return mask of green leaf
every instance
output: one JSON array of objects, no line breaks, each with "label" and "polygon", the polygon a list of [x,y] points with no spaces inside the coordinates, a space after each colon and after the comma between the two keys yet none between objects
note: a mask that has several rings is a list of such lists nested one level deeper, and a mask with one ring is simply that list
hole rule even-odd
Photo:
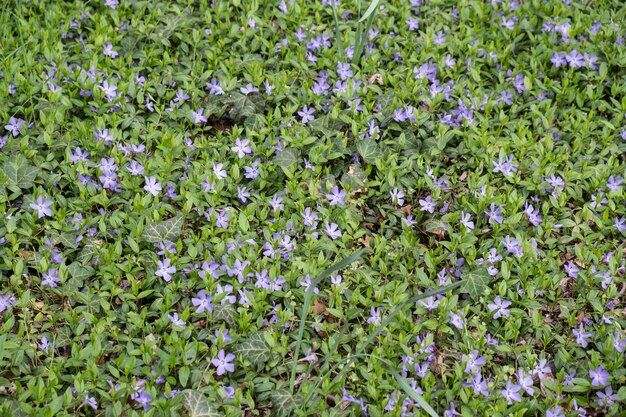
[{"label": "green leaf", "polygon": [[223,321],[231,325],[235,324],[237,313],[235,309],[232,305],[219,305],[215,306],[213,313],[215,319],[219,321]]},{"label": "green leaf", "polygon": [[291,172],[294,166],[298,161],[298,153],[296,149],[292,148],[284,148],[282,152],[275,156],[273,160],[275,164],[279,166],[288,176],[290,171]]},{"label": "green leaf", "polygon": [[188,366],[184,366],[180,368],[179,373],[179,380],[182,386],[186,386],[189,379],[190,374],[190,370]]},{"label": "green leaf", "polygon": [[486,267],[480,267],[470,272],[466,273],[463,279],[463,284],[461,288],[461,291],[469,294],[473,300],[478,300],[488,287],[491,280],[491,277],[488,272]]},{"label": "green leaf", "polygon": [[626,387],[622,387],[618,390],[617,395],[618,402],[619,401],[626,401]]},{"label": "green leaf", "polygon": [[372,0],[368,8],[361,18],[360,17],[359,23],[365,21],[376,9],[380,0]]},{"label": "green leaf", "polygon": [[152,222],[147,225],[144,230],[142,236],[145,240],[152,243],[174,241],[177,239],[180,234],[184,217],[179,215],[165,221],[159,222]]},{"label": "green leaf", "polygon": [[406,378],[404,378],[388,363],[386,363],[389,371],[390,371],[402,389],[405,393],[419,404],[423,410],[425,410],[430,416],[434,417],[438,417],[438,415],[434,409],[427,403],[421,395],[420,395],[411,387]]},{"label": "green leaf", "polygon": [[446,232],[446,225],[443,221],[435,219],[430,219],[426,221],[425,221],[422,226],[425,231],[429,233],[440,235],[441,235]]},{"label": "green leaf", "polygon": [[290,392],[286,389],[279,389],[272,393],[271,397],[272,403],[272,411],[271,415],[277,417],[285,417],[292,416],[293,412],[296,408],[301,406],[302,400],[300,396],[292,396]]},{"label": "green leaf", "polygon": [[377,159],[382,159],[383,156],[379,146],[374,140],[370,139],[364,139],[357,142],[357,150],[360,155],[366,163],[373,164],[375,163]]},{"label": "green leaf", "polygon": [[233,350],[236,355],[242,355],[244,359],[249,361],[258,367],[270,360],[271,356],[271,351],[265,340],[262,332],[258,332],[249,337],[243,342],[236,346]]},{"label": "green leaf", "polygon": [[27,159],[19,153],[10,157],[2,166],[1,170],[6,176],[6,186],[13,191],[19,191],[19,189],[24,189],[31,188],[34,184],[33,182],[37,176],[40,170],[29,163]]},{"label": "green leaf", "polygon": [[206,396],[194,390],[185,390],[183,398],[183,404],[188,412],[190,417],[221,417],[223,414],[219,412],[216,406],[210,403]]},{"label": "green leaf", "polygon": [[84,281],[94,275],[95,271],[94,269],[88,266],[84,266],[77,262],[73,262],[68,268],[68,272],[71,277],[80,281]]},{"label": "green leaf", "polygon": [[232,112],[235,117],[241,119],[245,119],[261,112],[264,106],[263,98],[257,94],[252,94],[246,95],[236,91],[231,93],[230,102],[232,105],[233,110]]}]

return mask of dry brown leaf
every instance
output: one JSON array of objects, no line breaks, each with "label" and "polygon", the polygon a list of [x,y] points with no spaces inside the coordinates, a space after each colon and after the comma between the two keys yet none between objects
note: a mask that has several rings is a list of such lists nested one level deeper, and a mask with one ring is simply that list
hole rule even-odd
[{"label": "dry brown leaf", "polygon": [[318,299],[316,299],[313,304],[312,308],[312,312],[315,314],[321,314],[326,312],[326,307],[324,303]]},{"label": "dry brown leaf", "polygon": [[374,74],[368,79],[369,84],[373,84],[376,83],[380,85],[383,85],[383,82],[382,75],[378,73]]},{"label": "dry brown leaf", "polygon": [[400,208],[401,209],[399,210],[408,215],[411,214],[413,206],[412,207],[411,203]]},{"label": "dry brown leaf", "polygon": [[363,245],[366,247],[370,247],[370,243],[372,238],[368,235],[365,235],[363,239]]}]

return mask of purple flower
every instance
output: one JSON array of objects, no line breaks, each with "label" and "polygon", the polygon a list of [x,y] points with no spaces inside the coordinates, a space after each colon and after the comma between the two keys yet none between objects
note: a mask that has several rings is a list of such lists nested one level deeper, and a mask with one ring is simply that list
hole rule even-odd
[{"label": "purple flower", "polygon": [[490,208],[489,210],[484,212],[489,218],[489,222],[492,226],[494,223],[502,224],[503,221],[502,210],[501,206],[496,206],[493,202],[490,204]]},{"label": "purple flower", "polygon": [[462,329],[464,325],[464,322],[461,316],[453,312],[450,312],[450,317],[449,322],[457,328]]},{"label": "purple flower", "polygon": [[390,194],[392,200],[392,204],[398,205],[401,206],[404,204],[404,200],[405,194],[403,190],[399,190],[398,188],[394,188],[390,193]]},{"label": "purple flower", "polygon": [[191,113],[194,123],[198,124],[205,123],[206,123],[208,119],[207,116],[203,115],[204,109],[205,108],[201,108],[196,111],[192,111]]},{"label": "purple flower", "polygon": [[244,87],[240,88],[241,93],[248,95],[252,93],[255,93],[259,91],[258,88],[254,87],[251,83],[249,83]]},{"label": "purple flower", "polygon": [[492,161],[494,165],[493,172],[495,173],[500,172],[507,176],[513,176],[513,173],[517,171],[517,165],[514,165],[513,162],[514,157],[515,156],[511,155],[503,160],[500,156],[498,162]]},{"label": "purple flower", "polygon": [[469,355],[463,354],[462,357],[462,361],[466,362],[465,372],[471,374],[479,373],[481,371],[481,367],[486,364],[486,359],[480,356],[478,350],[472,350]]},{"label": "purple flower", "polygon": [[[624,351],[626,347],[626,340],[621,340],[621,336],[619,331],[617,330],[616,330],[613,337],[614,339],[614,347],[619,353],[624,352]],[[0,302],[0,311],[2,311],[1,306],[1,301]]]},{"label": "purple flower", "polygon": [[11,132],[14,137],[19,135],[20,134],[20,130],[19,129],[23,126],[24,122],[24,120],[20,119],[15,119],[14,117],[10,117],[9,121],[7,125],[5,125],[5,129],[10,132]]},{"label": "purple flower", "polygon": [[595,370],[591,370],[589,371],[589,375],[592,379],[591,385],[594,386],[602,386],[606,385],[608,381],[609,374],[600,364]]},{"label": "purple flower", "polygon": [[230,399],[234,398],[235,394],[235,388],[231,386],[222,386],[223,389],[225,393],[225,399]]},{"label": "purple flower", "polygon": [[547,359],[542,359],[538,362],[540,363],[535,363],[535,365],[532,371],[533,375],[537,375],[539,379],[544,379],[547,375],[552,373],[551,369],[547,364]]},{"label": "purple flower", "polygon": [[165,258],[162,262],[160,259],[157,263],[159,268],[155,273],[155,275],[163,278],[166,282],[170,281],[172,277],[171,274],[176,273],[177,269],[173,266],[171,266],[171,261],[169,258]]},{"label": "purple flower", "polygon": [[496,312],[492,318],[497,319],[503,316],[506,317],[510,317],[510,311],[506,308],[512,304],[511,302],[506,300],[502,300],[499,295],[495,297],[494,302],[487,305],[490,312]]},{"label": "purple flower", "polygon": [[206,87],[210,89],[209,93],[212,95],[223,95],[224,91],[220,85],[218,80],[216,78],[212,78],[210,83],[206,83]]},{"label": "purple flower", "polygon": [[211,312],[213,311],[213,307],[212,303],[213,297],[210,295],[206,294],[204,290],[200,290],[197,295],[197,298],[192,298],[191,302],[194,306],[198,307],[196,311],[197,314],[200,314],[206,311]]},{"label": "purple flower", "polygon": [[424,199],[419,199],[420,211],[426,211],[430,213],[434,213],[434,211],[437,205],[437,203],[433,201],[430,195],[429,195]]},{"label": "purple flower", "polygon": [[180,318],[179,317],[177,312],[176,311],[173,315],[169,315],[168,313],[168,319],[169,317],[171,323],[175,326],[177,326],[183,329],[184,329],[186,324],[184,320]]},{"label": "purple flower", "polygon": [[473,221],[471,221],[471,217],[469,213],[466,213],[462,211],[461,214],[461,223],[469,230],[473,230],[475,226]]},{"label": "purple flower", "polygon": [[224,179],[227,177],[227,173],[226,170],[223,169],[223,164],[221,163],[216,163],[218,164],[214,164],[213,169],[214,173],[216,176],[218,180]]},{"label": "purple flower", "polygon": [[117,86],[110,84],[105,80],[99,88],[105,93],[106,99],[110,102],[117,97]]},{"label": "purple flower", "polygon": [[370,312],[370,316],[367,321],[367,323],[377,325],[379,325],[381,321],[381,316],[382,308],[377,308],[371,307]]},{"label": "purple flower", "polygon": [[562,407],[560,406],[556,406],[556,407],[549,409],[546,410],[546,414],[545,417],[566,417],[566,415],[563,411]]},{"label": "purple flower", "polygon": [[58,286],[59,281],[60,283],[60,278],[57,272],[57,269],[53,268],[49,268],[47,272],[42,273],[44,280],[43,279],[41,283],[43,285],[47,285],[53,288],[59,287]]},{"label": "purple flower", "polygon": [[112,58],[116,58],[120,54],[114,50],[113,51],[113,47],[112,43],[109,42],[103,46],[103,54]]},{"label": "purple flower", "polygon": [[95,397],[89,397],[88,393],[86,391],[85,396],[85,398],[83,402],[83,406],[84,405],[91,407],[92,409],[97,410],[98,406]]},{"label": "purple flower", "polygon": [[533,395],[534,393],[533,383],[533,379],[531,374],[525,375],[523,370],[519,369],[516,374],[518,381],[520,387],[529,395]]},{"label": "purple flower", "polygon": [[623,178],[621,177],[610,176],[608,180],[606,185],[609,190],[613,192],[617,192],[618,191],[620,186],[623,181]]},{"label": "purple flower", "polygon": [[483,380],[482,376],[480,372],[474,374],[473,373],[474,377],[469,383],[465,383],[464,386],[469,386],[473,388],[474,394],[479,395],[488,396],[489,394],[487,386],[487,381]]},{"label": "purple flower", "polygon": [[408,25],[408,29],[411,31],[417,31],[419,28],[419,24],[418,20],[413,17],[408,18],[405,23]]},{"label": "purple flower", "polygon": [[48,352],[49,347],[53,347],[54,345],[55,344],[51,341],[48,341],[46,337],[44,335],[41,339],[40,343],[38,345],[39,349],[40,349],[45,352]]},{"label": "purple flower", "polygon": [[217,358],[212,359],[211,363],[216,367],[218,376],[224,375],[227,372],[234,372],[234,366],[232,362],[236,357],[232,354],[226,354],[222,348],[218,353]]},{"label": "purple flower", "polygon": [[146,185],[142,188],[154,196],[157,196],[162,189],[162,188],[161,184],[157,182],[155,176],[150,176],[152,177],[144,177],[145,179]]},{"label": "purple flower", "polygon": [[338,229],[338,225],[335,223],[330,223],[330,225],[327,221],[325,224],[325,230],[327,234],[331,239],[335,240],[340,237],[342,236],[342,232]]},{"label": "purple flower", "polygon": [[298,114],[302,119],[302,123],[305,124],[311,121],[315,120],[315,118],[313,114],[315,110],[313,108],[309,108],[306,104],[302,109],[302,110],[297,112]]},{"label": "purple flower", "polygon": [[519,245],[518,240],[507,235],[504,239],[503,244],[507,249],[508,252],[515,255],[517,257],[522,257],[523,255],[523,249],[521,245]]},{"label": "purple flower", "polygon": [[509,380],[506,384],[505,389],[501,391],[503,396],[507,401],[510,406],[513,402],[513,401],[517,402],[521,401],[521,396],[519,392],[521,390],[521,386],[513,383]]},{"label": "purple flower", "polygon": [[618,399],[618,397],[613,391],[612,386],[607,386],[604,392],[600,391],[597,394],[598,400],[596,401],[598,405],[605,407],[609,407],[615,403]]},{"label": "purple flower", "polygon": [[231,147],[232,151],[237,153],[239,158],[243,158],[243,157],[252,153],[252,148],[248,145],[250,145],[250,140],[248,139],[244,139],[242,140],[238,138],[235,141],[235,146]]},{"label": "purple flower", "polygon": [[350,65],[351,64],[347,63],[338,62],[337,67],[337,73],[341,80],[344,81],[348,79],[349,78],[353,77],[353,73],[351,69],[350,70]]},{"label": "purple flower", "polygon": [[345,204],[345,198],[347,194],[347,193],[344,189],[340,190],[337,186],[334,186],[329,194],[326,194],[326,197],[329,201],[331,206],[337,205],[342,206]]},{"label": "purple flower", "polygon": [[50,200],[45,199],[41,196],[39,196],[36,201],[36,203],[31,203],[30,208],[37,211],[38,217],[41,218],[45,216],[51,216],[52,212],[49,207],[54,203]]},{"label": "purple flower", "polygon": [[572,332],[576,338],[576,342],[580,344],[583,347],[587,347],[588,343],[586,339],[590,338],[593,335],[589,332],[585,332],[583,328],[583,323],[579,323],[579,329],[573,329]]},{"label": "purple flower", "polygon": [[12,296],[6,295],[1,295],[0,293],[0,313],[8,309],[14,304],[16,300],[15,296],[11,295]]},{"label": "purple flower", "polygon": [[145,411],[149,410],[149,403],[150,403],[152,399],[151,395],[146,392],[144,387],[139,390],[139,391],[131,395],[131,399],[132,399],[142,406],[144,410]]}]

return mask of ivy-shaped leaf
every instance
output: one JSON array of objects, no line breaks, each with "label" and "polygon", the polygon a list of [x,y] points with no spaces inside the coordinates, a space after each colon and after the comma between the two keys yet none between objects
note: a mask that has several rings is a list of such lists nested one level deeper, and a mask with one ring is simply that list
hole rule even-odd
[{"label": "ivy-shaped leaf", "polygon": [[292,396],[290,392],[286,389],[278,389],[271,395],[272,405],[272,416],[279,417],[287,417],[293,415],[293,411],[298,407],[300,407],[302,402],[302,398],[298,395],[296,397]]},{"label": "ivy-shaped leaf", "polygon": [[152,222],[147,225],[144,230],[142,236],[145,240],[152,243],[174,241],[177,239],[180,234],[184,218],[185,217],[179,215],[165,221],[157,222]]},{"label": "ivy-shaped leaf", "polygon": [[216,320],[225,322],[230,325],[235,324],[237,314],[235,309],[232,305],[228,305],[221,306],[223,305],[218,305],[214,307],[213,316]]},{"label": "ivy-shaped leaf", "polygon": [[294,166],[298,161],[298,153],[296,149],[292,148],[285,148],[279,154],[274,157],[274,163],[280,167],[284,171],[286,175],[290,176]]},{"label": "ivy-shaped leaf", "polygon": [[252,116],[258,113],[260,113],[264,106],[263,98],[257,94],[252,94],[246,95],[236,91],[232,93],[229,101],[232,105],[232,113],[235,118],[244,119]]},{"label": "ivy-shaped leaf", "polygon": [[26,158],[20,154],[16,154],[11,157],[3,164],[1,169],[6,177],[6,184],[9,189],[16,192],[22,189],[26,189],[31,187],[35,184],[33,183],[39,172],[40,169],[30,164]]},{"label": "ivy-shaped leaf", "polygon": [[233,350],[235,354],[242,355],[245,360],[249,361],[257,367],[261,366],[271,359],[271,350],[265,341],[262,331],[254,334],[238,345]]},{"label": "ivy-shaped leaf", "polygon": [[95,271],[92,267],[88,266],[83,266],[78,262],[74,262],[68,266],[68,271],[69,275],[76,280],[83,281],[89,278],[94,275]]},{"label": "ivy-shaped leaf", "polygon": [[84,247],[78,255],[76,260],[84,265],[88,263],[92,266],[96,266],[100,264],[101,258],[97,250],[100,246],[101,242],[97,240],[91,240],[86,243]]},{"label": "ivy-shaped leaf", "polygon": [[485,267],[480,267],[471,271],[467,272],[463,278],[463,283],[461,289],[461,291],[469,294],[473,300],[478,300],[488,287],[491,280],[491,277]]},{"label": "ivy-shaped leaf", "polygon": [[447,230],[446,225],[443,221],[435,219],[429,219],[422,224],[424,231],[443,237]]},{"label": "ivy-shaped leaf", "polygon": [[221,417],[223,414],[219,412],[216,406],[210,403],[206,396],[194,390],[185,390],[183,397],[183,404],[188,412],[190,417]]},{"label": "ivy-shaped leaf", "polygon": [[76,248],[76,234],[71,232],[66,232],[60,233],[57,231],[51,231],[50,236],[54,244],[57,245],[61,244],[68,248]]},{"label": "ivy-shaped leaf", "polygon": [[383,155],[379,145],[375,141],[371,139],[364,139],[357,142],[357,150],[359,154],[363,159],[366,163],[373,164],[375,163],[377,159],[381,159]]}]

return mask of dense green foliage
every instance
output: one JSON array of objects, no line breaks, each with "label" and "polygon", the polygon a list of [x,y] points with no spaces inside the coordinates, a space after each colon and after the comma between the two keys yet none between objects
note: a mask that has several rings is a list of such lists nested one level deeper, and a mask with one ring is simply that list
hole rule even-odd
[{"label": "dense green foliage", "polygon": [[105,0],[69,2],[4,1],[0,21],[0,414],[19,416],[189,416],[318,415],[564,416],[621,415],[626,406],[624,237],[626,230],[623,181],[626,167],[626,83],[625,10],[621,1],[538,0],[384,1],[183,1]]}]

